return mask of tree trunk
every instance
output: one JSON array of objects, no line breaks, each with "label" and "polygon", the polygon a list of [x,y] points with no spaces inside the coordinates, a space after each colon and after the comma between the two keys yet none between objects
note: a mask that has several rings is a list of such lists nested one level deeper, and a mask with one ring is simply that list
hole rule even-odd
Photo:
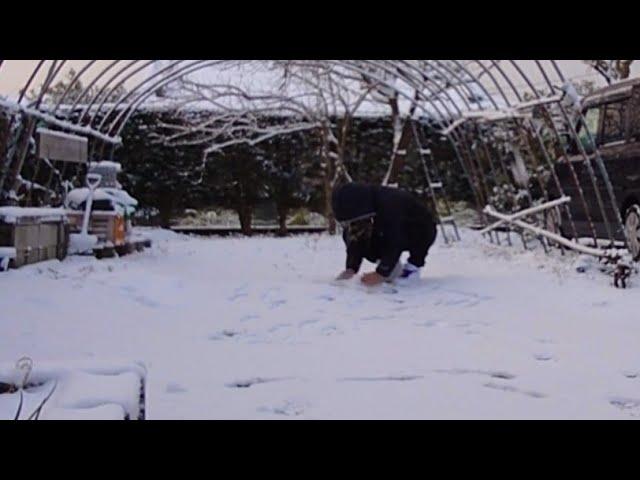
[{"label": "tree trunk", "polygon": [[167,229],[171,227],[171,222],[176,212],[174,207],[176,203],[176,199],[179,198],[179,193],[174,191],[170,191],[159,197],[159,202],[156,206],[159,212],[159,218],[161,227]]},{"label": "tree trunk", "polygon": [[242,205],[238,210],[238,214],[242,233],[247,236],[252,236],[252,207],[247,205]]},{"label": "tree trunk", "polygon": [[332,236],[336,234],[336,220],[333,213],[333,209],[331,200],[332,196],[332,184],[331,179],[332,177],[331,172],[327,172],[324,179],[324,187],[325,209],[325,218],[327,219],[329,232]]},{"label": "tree trunk", "polygon": [[333,171],[331,158],[326,154],[325,160],[326,164],[325,171],[325,175],[323,180],[324,186],[325,214],[328,224],[329,232],[332,236],[336,234],[336,223],[333,211],[332,202],[331,202],[333,190]]},{"label": "tree trunk", "polygon": [[630,67],[633,62],[633,60],[616,60],[616,69],[621,80],[629,78],[630,74]]},{"label": "tree trunk", "polygon": [[289,208],[282,206],[278,206],[279,229],[279,236],[287,236],[288,232],[286,222],[289,210]]},{"label": "tree trunk", "polygon": [[[18,138],[16,150],[12,158],[7,158],[5,168],[0,174],[0,188],[8,192],[12,190],[17,190],[19,185],[19,176],[29,149],[29,142],[35,128],[35,118],[23,116],[23,121]],[[9,203],[15,203],[14,200]]]},{"label": "tree trunk", "polygon": [[169,208],[161,208],[159,214],[160,212],[160,217],[161,227],[166,229],[170,228],[171,224],[171,209]]},{"label": "tree trunk", "polygon": [[23,166],[29,151],[29,144],[34,132],[36,124],[35,118],[29,116],[25,123],[24,129],[20,135],[15,160],[9,172],[9,175],[6,181],[9,187],[10,188],[17,191],[20,185],[19,177]]},{"label": "tree trunk", "polygon": [[331,155],[330,139],[329,138],[330,136],[325,126],[322,135],[322,155],[324,166],[323,188],[324,192],[324,215],[327,220],[329,233],[332,235],[336,235],[336,221],[333,212],[332,204],[333,182],[335,166],[335,163]]},{"label": "tree trunk", "polygon": [[10,122],[8,117],[6,117],[2,114],[0,114],[0,177],[2,177],[5,170],[8,166],[8,152],[10,136]]},{"label": "tree trunk", "polygon": [[408,121],[403,121],[400,116],[397,96],[389,101],[392,113],[393,140],[392,145],[392,152],[388,170],[382,182],[383,186],[398,184],[398,178],[404,166],[404,156],[399,153],[403,146],[406,148],[405,132]]}]

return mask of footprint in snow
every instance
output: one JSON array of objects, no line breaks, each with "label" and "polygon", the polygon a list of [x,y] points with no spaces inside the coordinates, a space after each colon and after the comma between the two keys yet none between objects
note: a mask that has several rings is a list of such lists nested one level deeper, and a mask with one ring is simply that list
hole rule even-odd
[{"label": "footprint in snow", "polygon": [[535,360],[540,361],[549,361],[554,359],[554,357],[552,354],[546,353],[537,353],[539,354],[534,354],[534,356]]},{"label": "footprint in snow", "polygon": [[292,380],[292,377],[276,377],[272,378],[260,377],[255,377],[247,379],[233,381],[225,384],[225,386],[229,388],[244,389],[257,385],[276,382],[288,380]]},{"label": "footprint in snow", "polygon": [[545,398],[546,395],[539,392],[533,391],[527,391],[519,389],[510,385],[506,385],[493,383],[490,382],[483,385],[484,387],[496,390],[504,391],[506,392],[522,394],[534,398]]},{"label": "footprint in snow", "polygon": [[188,390],[179,384],[175,382],[169,382],[166,387],[165,390],[166,393],[184,393],[188,391]]},{"label": "footprint in snow", "polygon": [[493,378],[505,380],[511,380],[516,378],[516,375],[505,371],[482,370],[466,369],[450,369],[444,370],[435,370],[436,373],[444,373],[454,375],[469,375],[467,374],[485,375]]},{"label": "footprint in snow", "polygon": [[316,299],[321,300],[328,301],[330,302],[335,301],[335,297],[329,294],[323,294],[318,296],[317,295]]},{"label": "footprint in snow", "polygon": [[242,335],[243,332],[232,330],[226,330],[226,329],[219,332],[209,335],[208,339],[213,341],[220,340],[237,337],[241,335]]},{"label": "footprint in snow", "polygon": [[314,319],[310,319],[302,321],[299,324],[298,322],[298,327],[302,328],[303,327],[315,324],[319,322],[320,320],[316,318],[312,318]]},{"label": "footprint in snow", "polygon": [[613,397],[609,399],[609,403],[613,406],[630,415],[634,417],[640,416],[640,400],[631,398],[619,397]]},{"label": "footprint in snow", "polygon": [[334,325],[331,325],[324,327],[321,331],[322,334],[328,336],[338,334],[343,334],[344,332]]},{"label": "footprint in snow", "polygon": [[274,406],[263,406],[258,408],[257,411],[261,413],[265,413],[286,416],[298,416],[302,415],[309,406],[307,402],[296,401],[292,400],[285,400],[282,404]]},{"label": "footprint in snow", "polygon": [[151,308],[159,308],[160,304],[157,302],[146,297],[142,296],[137,296],[133,298],[134,301],[144,306]]},{"label": "footprint in snow", "polygon": [[360,320],[363,321],[367,322],[372,321],[376,321],[388,319],[395,317],[392,315],[369,315],[371,316],[366,316],[361,318]]},{"label": "footprint in snow", "polygon": [[248,285],[242,285],[234,290],[232,295],[228,297],[228,301],[232,302],[240,298],[247,297],[248,295]]},{"label": "footprint in snow", "polygon": [[430,328],[438,325],[440,323],[436,321],[424,321],[426,322],[416,323],[412,324],[415,326],[426,328]]},{"label": "footprint in snow", "polygon": [[268,330],[269,333],[275,333],[281,330],[291,327],[291,324],[287,323],[282,323],[284,324],[279,324],[275,325],[269,329]]},{"label": "footprint in snow", "polygon": [[425,378],[420,375],[388,375],[390,376],[370,377],[350,377],[340,378],[336,380],[343,382],[390,382],[388,381],[401,382],[419,380]]}]

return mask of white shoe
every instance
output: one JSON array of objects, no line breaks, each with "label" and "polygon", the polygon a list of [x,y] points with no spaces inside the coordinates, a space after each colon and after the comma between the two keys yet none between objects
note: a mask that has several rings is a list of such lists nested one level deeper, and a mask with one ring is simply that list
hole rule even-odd
[{"label": "white shoe", "polygon": [[406,284],[413,283],[417,282],[420,278],[420,274],[421,268],[417,267],[410,263],[407,263],[404,267],[401,273],[397,279],[398,283]]},{"label": "white shoe", "polygon": [[387,283],[391,283],[395,281],[402,273],[404,269],[404,267],[401,261],[398,261],[396,265],[389,276],[387,277],[386,281]]}]

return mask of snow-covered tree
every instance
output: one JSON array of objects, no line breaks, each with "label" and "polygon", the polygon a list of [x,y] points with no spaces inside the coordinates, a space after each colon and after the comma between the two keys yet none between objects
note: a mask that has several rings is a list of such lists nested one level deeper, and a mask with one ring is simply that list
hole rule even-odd
[{"label": "snow-covered tree", "polygon": [[[77,78],[77,72],[71,67],[62,79],[51,85],[46,89],[42,98],[42,103],[51,105],[56,104],[64,98],[64,103],[69,103],[79,102],[80,104],[94,100],[94,103],[103,101],[108,102],[114,102],[123,97],[126,93],[126,88],[122,85],[118,85],[112,92],[110,88],[106,88],[101,91],[101,87],[95,84],[85,92],[87,86],[83,84],[81,79]],[[28,92],[26,96],[28,100],[33,101],[37,99],[44,85],[42,85]]]},{"label": "snow-covered tree", "polygon": [[142,110],[132,117],[123,130],[122,134],[125,139],[121,148],[116,150],[114,159],[122,163],[124,172],[122,180],[123,187],[146,207],[156,209],[159,213],[161,225],[168,228],[173,217],[180,214],[185,208],[202,204],[208,193],[201,180],[203,174],[200,148],[186,145],[180,148],[167,148],[153,141],[154,136],[162,129],[161,125],[176,115],[172,112],[161,112]]},{"label": "snow-covered tree", "polygon": [[582,60],[594,69],[610,84],[620,80],[624,80],[630,76],[630,68],[634,60]]},{"label": "snow-covered tree", "polygon": [[[194,121],[166,127],[174,131],[161,139],[165,145],[204,145],[203,162],[217,152],[239,144],[253,146],[280,136],[307,131],[317,136],[324,174],[325,212],[330,222],[330,229],[336,229],[332,219],[330,200],[332,189],[340,179],[352,180],[344,163],[346,142],[354,116],[368,95],[369,89],[347,78],[341,66],[329,61],[254,61],[229,63],[225,68],[239,71],[236,76],[213,75],[209,78],[183,78],[178,87],[165,93],[165,98],[169,98],[183,111],[198,111],[198,115],[191,115]],[[248,73],[262,80],[258,85],[243,81],[242,73]],[[276,123],[266,119],[280,118]]]}]

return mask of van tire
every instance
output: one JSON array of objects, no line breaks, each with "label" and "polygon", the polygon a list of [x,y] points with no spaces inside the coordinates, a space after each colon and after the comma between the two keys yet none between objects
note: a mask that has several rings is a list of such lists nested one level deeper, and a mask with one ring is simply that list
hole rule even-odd
[{"label": "van tire", "polygon": [[640,260],[640,205],[636,204],[633,204],[626,210],[624,219],[625,235],[627,242],[628,249],[634,261]]},{"label": "van tire", "polygon": [[[562,227],[562,221],[560,211],[557,207],[551,209],[546,211],[544,215],[544,226],[545,230],[568,239]],[[549,239],[550,243],[555,246],[560,247],[557,243]]]}]

